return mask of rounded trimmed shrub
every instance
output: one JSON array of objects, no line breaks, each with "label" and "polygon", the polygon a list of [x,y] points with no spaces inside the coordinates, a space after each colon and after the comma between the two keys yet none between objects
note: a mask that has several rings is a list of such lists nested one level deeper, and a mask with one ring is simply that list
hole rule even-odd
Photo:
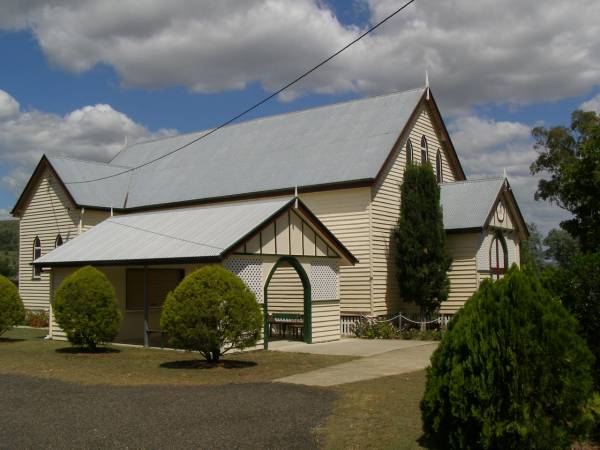
[{"label": "rounded trimmed shrub", "polygon": [[59,326],[66,334],[68,339],[73,345],[87,347],[93,351],[101,343],[111,342],[116,336],[119,330],[122,315],[117,302],[114,288],[104,274],[91,266],[85,266],[65,278],[56,291],[53,302],[53,313]]},{"label": "rounded trimmed shrub", "polygon": [[591,366],[593,358],[585,342],[576,332],[577,323],[564,307],[547,292],[532,273],[513,267],[502,280],[493,283],[487,279],[452,321],[440,345],[433,355],[428,369],[424,398],[421,404],[423,423],[426,437],[441,448],[467,449],[545,449],[568,448],[573,440],[581,435],[586,422],[584,411],[591,396],[592,388]]},{"label": "rounded trimmed shrub", "polygon": [[9,280],[0,274],[0,335],[23,322],[25,318],[25,310],[17,288],[14,283]]},{"label": "rounded trimmed shrub", "polygon": [[164,305],[160,323],[162,331],[168,336],[170,345],[174,347],[199,352],[209,361],[217,362],[220,356],[233,349],[243,349],[256,344],[259,338],[263,320],[261,308],[256,301],[255,296],[239,278],[221,266],[213,265],[203,267],[185,277],[176,289],[168,295]]}]

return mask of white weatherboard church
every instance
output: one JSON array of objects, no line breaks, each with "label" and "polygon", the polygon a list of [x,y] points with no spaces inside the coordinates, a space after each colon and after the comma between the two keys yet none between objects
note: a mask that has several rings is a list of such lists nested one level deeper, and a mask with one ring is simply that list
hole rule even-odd
[{"label": "white weatherboard church", "polygon": [[[301,337],[308,343],[340,339],[340,322],[362,315],[378,316],[411,311],[415,306],[401,303],[395,273],[393,231],[399,218],[400,187],[407,162],[430,162],[440,184],[445,227],[453,263],[450,271],[451,293],[439,312],[450,315],[458,311],[484,278],[500,276],[513,263],[519,264],[519,242],[527,237],[527,229],[507,178],[467,180],[429,87],[248,121],[227,127],[153,163],[139,166],[169,153],[203,134],[195,133],[126,146],[107,163],[43,156],[11,213],[20,219],[19,289],[27,309],[51,309],[51,296],[64,277],[83,265],[93,265],[106,274],[115,289],[124,317],[118,341],[135,342],[159,330],[159,319],[164,298],[184,276],[204,264],[221,264],[236,274],[248,285],[264,308],[265,316],[292,315],[302,321]],[[54,339],[65,336],[52,320],[50,334]]]}]

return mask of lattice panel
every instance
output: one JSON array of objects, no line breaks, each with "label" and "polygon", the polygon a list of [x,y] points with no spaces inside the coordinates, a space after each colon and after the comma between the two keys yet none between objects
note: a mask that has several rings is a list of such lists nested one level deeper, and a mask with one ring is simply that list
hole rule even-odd
[{"label": "lattice panel", "polygon": [[262,263],[259,259],[246,257],[244,258],[229,258],[223,262],[223,266],[230,271],[238,276],[249,288],[255,295],[258,303],[263,303],[264,301]]},{"label": "lattice panel", "polygon": [[312,295],[312,300],[325,300],[338,299],[338,274],[339,270],[337,261],[331,261],[313,260],[311,263],[311,268],[310,279]]}]

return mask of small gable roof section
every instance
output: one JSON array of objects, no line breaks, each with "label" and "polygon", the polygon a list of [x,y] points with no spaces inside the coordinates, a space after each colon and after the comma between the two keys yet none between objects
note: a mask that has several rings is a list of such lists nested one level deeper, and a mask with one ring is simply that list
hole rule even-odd
[{"label": "small gable roof section", "polygon": [[310,224],[311,230],[329,247],[332,256],[339,256],[343,265],[352,265],[357,259],[319,222],[314,221],[314,215],[301,203],[296,210],[294,198],[283,198],[157,211],[110,217],[88,231],[34,261],[34,265],[46,267],[59,266],[76,266],[86,264],[105,265],[157,264],[207,262],[217,262],[235,252],[246,242],[279,217],[292,210]]},{"label": "small gable roof section", "polygon": [[[447,232],[462,232],[472,230],[479,230],[489,226],[500,228],[507,228],[506,224],[511,224],[510,228],[516,231],[526,238],[529,233],[507,178],[494,178],[447,183],[441,184],[441,202],[444,218],[444,226]],[[496,217],[499,208],[506,213],[507,218],[499,222]]]},{"label": "small gable roof section", "polygon": [[[128,167],[91,161],[86,161],[63,157],[52,157],[48,156],[47,160],[63,182],[67,182],[66,188],[79,206],[87,206],[107,208],[122,208],[126,197],[130,174]],[[90,183],[82,182],[92,179],[98,179],[104,177],[111,177]]]},{"label": "small gable roof section", "polygon": [[[22,211],[33,192],[39,178],[45,170],[49,170],[58,180],[61,186],[74,206],[110,209],[114,208],[118,209],[122,208],[127,191],[130,174],[124,173],[116,177],[112,175],[123,173],[128,168],[98,162],[81,160],[65,157],[49,156],[43,155],[17,201],[11,213],[18,216]],[[80,181],[100,178],[110,176],[110,178],[89,183],[79,183]]]}]

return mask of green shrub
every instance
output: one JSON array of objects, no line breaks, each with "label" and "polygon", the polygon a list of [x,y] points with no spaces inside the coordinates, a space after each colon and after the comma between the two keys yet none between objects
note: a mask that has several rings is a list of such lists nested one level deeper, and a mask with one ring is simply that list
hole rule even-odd
[{"label": "green shrub", "polygon": [[353,327],[353,332],[356,337],[368,339],[392,339],[396,337],[398,333],[397,329],[393,325],[388,322],[377,322],[370,320],[362,319]]},{"label": "green shrub", "polygon": [[47,312],[42,310],[35,311],[31,310],[27,310],[25,316],[25,324],[28,326],[38,328],[45,328],[49,326],[49,316]]},{"label": "green shrub", "polygon": [[14,283],[13,283],[5,277],[0,275],[0,335],[14,327],[22,323],[25,317],[25,312],[23,304],[19,295],[18,290]]},{"label": "green shrub", "polygon": [[585,411],[586,417],[588,424],[588,428],[590,431],[588,437],[592,442],[600,443],[600,394],[596,391],[586,406]]},{"label": "green shrub", "polygon": [[436,341],[442,339],[442,331],[435,329],[427,330],[423,330],[415,328],[409,328],[409,329],[401,331],[400,335],[402,339],[411,340],[415,340]]},{"label": "green shrub", "polygon": [[538,449],[568,448],[573,440],[583,434],[584,410],[591,396],[592,380],[590,369],[593,358],[583,339],[576,333],[577,323],[564,307],[543,288],[533,273],[512,267],[503,279],[494,283],[486,280],[451,322],[440,345],[433,355],[427,374],[426,390],[421,405],[425,434],[432,442],[443,448]]},{"label": "green shrub", "polygon": [[116,336],[119,330],[122,315],[117,303],[114,289],[104,274],[91,266],[86,266],[66,277],[57,290],[53,303],[53,312],[60,327],[66,334],[68,339],[73,345],[87,347],[93,351],[101,343],[111,342]]},{"label": "green shrub", "polygon": [[260,332],[263,322],[262,312],[254,295],[240,279],[221,266],[214,265],[204,267],[186,276],[176,289],[167,296],[161,317],[161,329],[168,336],[170,345],[174,347],[199,352],[209,361],[218,361],[220,356],[233,349],[243,349],[256,344],[260,336]]}]

